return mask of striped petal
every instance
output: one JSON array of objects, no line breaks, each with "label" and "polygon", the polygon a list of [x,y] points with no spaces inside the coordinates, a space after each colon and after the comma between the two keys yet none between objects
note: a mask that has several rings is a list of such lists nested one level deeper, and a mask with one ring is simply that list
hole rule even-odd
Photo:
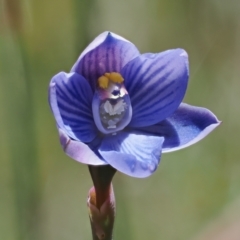
[{"label": "striped petal", "polygon": [[142,178],[147,177],[153,173],[157,168],[160,161],[162,146],[164,139],[163,137],[154,136],[147,134],[143,134],[140,132],[120,132],[115,135],[109,135],[104,138],[100,147],[99,152],[106,162],[119,171],[133,177]]},{"label": "striped petal", "polygon": [[182,149],[196,143],[205,137],[217,127],[220,123],[216,116],[209,110],[205,108],[197,107],[182,103],[176,111],[169,117],[165,120],[155,125],[147,127],[140,129],[147,134],[154,134],[158,136],[163,136],[165,139],[163,145],[163,152],[170,152]]},{"label": "striped petal", "polygon": [[188,60],[187,53],[181,49],[176,49],[174,50],[170,50],[157,54],[144,54],[133,60],[124,67],[121,73],[125,80],[125,86],[131,98],[131,102],[133,110],[133,115],[131,123],[130,121],[130,126],[137,127],[149,126],[157,123],[163,120],[173,113],[179,106],[185,94],[187,86],[189,74],[188,69]]},{"label": "striped petal", "polygon": [[90,142],[95,138],[97,133],[97,129],[94,122],[92,114],[92,106],[91,108],[93,94],[89,84],[82,76],[76,73],[68,73],[61,72],[52,78],[49,89],[49,99],[50,105],[56,121],[59,128],[63,129],[70,138],[84,142]]},{"label": "striped petal", "polygon": [[83,76],[89,81],[92,88],[94,90],[96,86],[96,82],[98,78],[107,72],[118,72],[130,61],[135,57],[139,56],[139,52],[133,44],[127,40],[113,33],[108,32],[104,32],[97,37],[83,52],[71,70],[73,72],[77,72]]},{"label": "striped petal", "polygon": [[106,165],[107,163],[100,159],[89,147],[89,146],[81,142],[73,140],[69,138],[67,133],[61,129],[59,129],[59,133],[60,141],[62,147],[66,154],[73,159],[84,164],[93,165]]}]

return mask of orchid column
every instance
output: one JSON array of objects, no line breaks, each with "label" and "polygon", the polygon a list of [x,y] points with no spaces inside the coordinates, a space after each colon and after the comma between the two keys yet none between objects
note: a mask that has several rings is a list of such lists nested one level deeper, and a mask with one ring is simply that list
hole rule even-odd
[{"label": "orchid column", "polygon": [[129,41],[113,33],[105,32],[97,37],[82,53],[72,68],[70,73],[60,72],[51,79],[49,90],[49,102],[56,121],[62,147],[66,154],[75,160],[88,165],[95,186],[89,192],[88,204],[94,239],[109,239],[106,230],[103,235],[99,229],[103,229],[104,222],[98,212],[107,200],[109,208],[106,212],[111,212],[110,216],[114,216],[114,198],[111,181],[116,170],[133,177],[142,178],[150,176],[158,167],[162,153],[174,151],[191,145],[199,141],[220,124],[215,115],[207,109],[193,106],[182,103],[187,87],[189,75],[188,54],[182,49],[174,49],[155,54],[151,53],[140,54],[137,48]]}]

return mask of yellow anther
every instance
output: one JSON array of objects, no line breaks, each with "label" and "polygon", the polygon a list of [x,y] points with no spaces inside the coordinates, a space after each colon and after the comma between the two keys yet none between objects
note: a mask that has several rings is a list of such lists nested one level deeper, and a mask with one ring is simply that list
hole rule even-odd
[{"label": "yellow anther", "polygon": [[108,88],[109,80],[109,78],[105,76],[102,76],[98,78],[99,87],[104,89]]},{"label": "yellow anther", "polygon": [[110,72],[109,74],[108,72],[104,74],[105,76],[109,78],[110,76]]},{"label": "yellow anther", "polygon": [[[116,72],[112,72],[110,73],[111,74],[107,73],[107,77],[113,82],[116,83],[122,83],[124,80],[122,76],[120,76],[122,75]],[[106,74],[105,75],[106,77]]]},{"label": "yellow anther", "polygon": [[107,89],[109,85],[109,81],[110,81],[114,83],[122,83],[124,80],[122,76],[120,76],[122,75],[116,72],[107,73],[109,72],[106,73],[102,76],[98,78],[98,83],[100,88]]}]

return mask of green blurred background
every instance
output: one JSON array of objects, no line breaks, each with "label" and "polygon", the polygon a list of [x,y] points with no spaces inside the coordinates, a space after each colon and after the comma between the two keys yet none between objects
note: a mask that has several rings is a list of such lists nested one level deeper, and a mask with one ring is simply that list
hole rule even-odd
[{"label": "green blurred background", "polygon": [[87,193],[92,184],[87,167],[76,162],[65,156],[60,146],[54,120],[49,108],[47,100],[48,83],[53,75],[61,71],[68,71],[86,45],[96,36],[106,30],[112,31],[130,40],[143,52],[156,52],[178,47],[186,49],[190,58],[190,83],[184,101],[193,105],[204,106],[210,109],[223,121],[222,125],[201,142],[181,151],[163,155],[159,168],[155,174],[146,179],[134,179],[119,173],[114,178],[115,193],[117,202],[117,217],[115,227],[115,240],[138,240],[157,239],[170,240],[221,239],[215,236],[225,230],[227,240],[239,240],[240,236],[231,239],[233,231],[228,231],[235,223],[240,230],[240,146],[239,142],[240,130],[239,124],[240,110],[239,104],[240,96],[240,5],[238,0],[158,0],[101,0],[36,1],[24,0],[0,0],[0,184],[0,240],[61,240],[90,239],[90,227],[86,205]]}]

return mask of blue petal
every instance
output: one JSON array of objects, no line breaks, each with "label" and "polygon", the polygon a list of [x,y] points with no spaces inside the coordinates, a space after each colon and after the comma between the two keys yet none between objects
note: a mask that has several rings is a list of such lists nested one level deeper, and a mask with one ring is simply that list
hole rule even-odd
[{"label": "blue petal", "polygon": [[115,168],[119,171],[133,177],[142,178],[147,177],[153,173],[157,168],[160,161],[162,146],[164,139],[163,137],[154,136],[147,134],[143,134],[139,132],[120,132],[115,135],[108,136],[104,138],[100,147],[99,151],[102,156],[108,164]]},{"label": "blue petal", "polygon": [[92,114],[92,108],[91,106],[93,94],[90,87],[89,83],[80,75],[76,73],[68,73],[61,72],[52,78],[49,88],[49,100],[51,107],[53,113],[57,123],[58,127],[62,129],[73,139],[78,140],[84,142],[90,142],[95,138],[97,133],[97,129],[94,122]]},{"label": "blue petal", "polygon": [[162,152],[169,152],[179,150],[187,147],[201,140],[217,127],[221,123],[213,113],[209,110],[205,108],[197,107],[182,103],[177,110],[170,117],[163,121],[155,125],[143,128],[139,128],[149,134],[154,134],[158,136],[163,136],[165,139]]},{"label": "blue petal", "polygon": [[170,50],[157,54],[144,54],[133,60],[124,67],[121,73],[125,80],[125,86],[130,96],[133,110],[133,115],[131,123],[130,121],[130,126],[137,127],[149,126],[155,124],[171,115],[179,106],[185,94],[187,86],[189,74],[188,69],[188,60],[187,53],[181,49],[176,49],[174,50]]},{"label": "blue petal", "polygon": [[77,161],[85,164],[92,165],[106,165],[107,163],[100,159],[89,147],[89,146],[81,142],[70,139],[66,133],[66,132],[61,129],[59,129],[59,133],[60,141],[61,144],[63,149],[68,156]]},{"label": "blue petal", "polygon": [[102,75],[107,72],[118,72],[130,61],[135,57],[139,56],[139,52],[135,46],[130,42],[123,38],[113,33],[108,32],[104,32],[97,37],[83,52],[71,70],[71,71],[79,73],[83,76],[89,81],[92,88],[94,90],[96,86],[97,79]]}]

